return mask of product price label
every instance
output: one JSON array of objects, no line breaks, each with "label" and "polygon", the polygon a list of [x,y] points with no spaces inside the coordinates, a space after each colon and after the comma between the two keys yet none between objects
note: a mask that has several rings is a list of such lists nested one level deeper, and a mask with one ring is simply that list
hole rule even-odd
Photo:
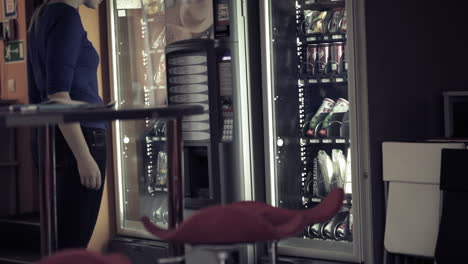
[{"label": "product price label", "polygon": [[337,39],[341,39],[342,38],[341,35],[332,35],[332,39],[336,40]]},{"label": "product price label", "polygon": [[116,9],[141,9],[142,7],[142,1],[140,0],[117,0],[116,3]]}]

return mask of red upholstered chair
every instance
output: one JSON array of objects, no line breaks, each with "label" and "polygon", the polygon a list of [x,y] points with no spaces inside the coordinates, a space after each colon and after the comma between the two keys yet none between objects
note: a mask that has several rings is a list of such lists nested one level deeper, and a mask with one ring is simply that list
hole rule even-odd
[{"label": "red upholstered chair", "polygon": [[130,260],[125,256],[121,254],[117,254],[103,255],[99,253],[93,252],[83,249],[68,249],[59,251],[49,256],[42,258],[37,264],[131,264]]},{"label": "red upholstered chair", "polygon": [[[174,243],[196,245],[227,245],[245,243],[276,241],[299,234],[306,226],[326,221],[330,219],[339,211],[343,204],[344,194],[342,189],[334,189],[327,195],[321,203],[312,208],[304,210],[292,210],[274,207],[265,203],[252,201],[245,201],[224,205],[218,205],[209,207],[201,210],[184,221],[176,229],[170,230],[162,229],[151,222],[148,217],[143,217],[142,221],[145,228],[151,233],[161,239]],[[272,248],[272,252],[275,252],[275,248]],[[272,246],[276,246],[275,242]]]}]

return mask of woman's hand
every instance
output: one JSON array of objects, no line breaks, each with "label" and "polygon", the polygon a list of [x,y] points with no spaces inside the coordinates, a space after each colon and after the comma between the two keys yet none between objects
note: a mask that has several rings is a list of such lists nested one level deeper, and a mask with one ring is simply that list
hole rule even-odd
[{"label": "woman's hand", "polygon": [[52,98],[46,101],[42,102],[42,104],[69,104],[73,105],[80,104],[86,104],[86,102],[74,100],[72,100],[69,98],[61,98],[57,97],[59,98]]},{"label": "woman's hand", "polygon": [[81,184],[86,187],[92,189],[98,190],[101,186],[101,174],[99,168],[97,164],[91,155],[91,154],[83,156],[78,159],[77,160],[77,165],[80,177]]}]

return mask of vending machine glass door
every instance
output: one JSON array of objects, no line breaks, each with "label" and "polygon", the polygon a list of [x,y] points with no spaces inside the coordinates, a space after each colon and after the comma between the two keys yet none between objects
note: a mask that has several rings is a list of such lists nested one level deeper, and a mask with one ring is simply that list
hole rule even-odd
[{"label": "vending machine glass door", "polygon": [[355,168],[353,161],[353,111],[354,89],[352,85],[353,75],[348,63],[348,58],[353,55],[349,52],[350,30],[349,20],[352,1],[330,0],[316,0],[280,1],[266,0],[261,3],[263,30],[263,63],[264,103],[266,125],[265,136],[267,151],[267,184],[269,188],[268,201],[275,206],[300,210],[315,207],[333,188],[341,188],[346,192],[342,208],[334,217],[325,222],[307,226],[300,235],[280,242],[278,252],[282,255],[344,261],[355,261],[360,259],[359,234],[356,230],[356,213],[360,204],[353,194],[357,187],[353,176]]},{"label": "vending machine glass door", "polygon": [[[108,5],[111,59],[111,68],[112,98],[119,107],[166,106],[166,74],[165,67],[166,23],[165,0],[137,1],[112,0]],[[167,190],[166,179],[167,173],[166,124],[165,120],[146,119],[133,121],[117,122],[113,125],[114,166],[117,216],[117,231],[119,235],[148,238],[155,239],[143,227],[140,220],[142,216],[148,216],[157,224],[162,227],[167,226]]]}]

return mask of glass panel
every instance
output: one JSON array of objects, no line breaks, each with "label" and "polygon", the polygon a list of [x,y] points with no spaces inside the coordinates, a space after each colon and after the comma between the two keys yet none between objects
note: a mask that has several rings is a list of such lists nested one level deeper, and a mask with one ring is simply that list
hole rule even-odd
[{"label": "glass panel", "polygon": [[[117,103],[121,106],[160,106],[166,104],[166,82],[164,49],[166,45],[165,16],[165,0],[144,0],[130,1],[115,0],[114,5],[114,32],[112,32],[114,40],[114,54],[117,64],[117,70],[115,74],[117,81],[114,94]],[[117,169],[120,174],[118,195],[120,199],[121,217],[121,228],[142,230],[140,219],[142,215],[148,216],[159,225],[163,227],[167,225],[167,197],[166,192],[167,160],[165,134],[165,120],[147,120],[116,122],[116,148],[119,167]]]},{"label": "glass panel", "polygon": [[[113,0],[114,29],[111,33],[114,40],[113,54],[116,59],[116,68],[115,77],[117,83],[114,92],[115,101],[121,106],[159,106],[167,104],[165,52],[166,45],[176,41],[194,38],[212,38],[214,33],[213,22],[212,1],[143,0]],[[116,141],[118,156],[119,171],[121,171],[119,191],[122,224],[121,228],[142,230],[139,220],[142,214],[149,216],[157,223],[163,225],[167,224],[164,220],[167,216],[167,199],[164,184],[157,180],[161,173],[159,165],[160,161],[165,159],[164,154],[165,145],[162,132],[155,133],[164,122],[160,123],[155,120],[145,120],[141,121],[116,122]]]},{"label": "glass panel", "polygon": [[347,196],[339,213],[329,221],[307,227],[299,238],[319,240],[339,241],[345,243],[352,241],[352,203],[350,151],[348,85],[347,65],[345,57],[346,41],[347,39],[345,1],[290,0],[286,1],[271,1],[271,20],[274,103],[274,118],[276,142],[277,204],[282,207],[294,209],[302,209],[314,207],[334,188],[339,187],[345,190]]}]

